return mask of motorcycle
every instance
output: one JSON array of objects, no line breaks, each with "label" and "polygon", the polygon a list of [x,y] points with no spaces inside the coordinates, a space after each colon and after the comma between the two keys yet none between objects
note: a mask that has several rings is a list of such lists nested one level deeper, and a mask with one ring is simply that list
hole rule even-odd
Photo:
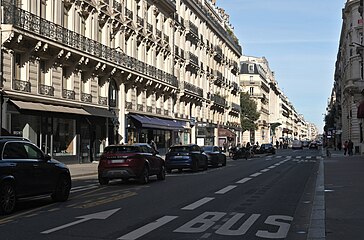
[{"label": "motorcycle", "polygon": [[235,160],[242,158],[245,158],[247,160],[250,156],[251,158],[251,152],[249,148],[240,148],[238,149],[234,152],[232,154],[232,159]]}]

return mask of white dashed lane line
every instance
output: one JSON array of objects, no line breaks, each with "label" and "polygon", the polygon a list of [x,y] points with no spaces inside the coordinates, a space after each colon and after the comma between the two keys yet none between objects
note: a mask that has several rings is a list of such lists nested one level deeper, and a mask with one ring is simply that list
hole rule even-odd
[{"label": "white dashed lane line", "polygon": [[241,184],[245,183],[253,178],[244,178],[240,180],[235,183]]},{"label": "white dashed lane line", "polygon": [[236,185],[230,185],[214,193],[217,194],[224,194],[233,189],[237,187]]},{"label": "white dashed lane line", "polygon": [[259,172],[249,175],[252,177],[256,177],[262,174],[261,172]]},{"label": "white dashed lane line", "polygon": [[182,208],[182,210],[193,210],[203,205],[208,202],[212,201],[212,200],[216,198],[210,197],[206,197],[204,198],[203,198],[193,203]]}]

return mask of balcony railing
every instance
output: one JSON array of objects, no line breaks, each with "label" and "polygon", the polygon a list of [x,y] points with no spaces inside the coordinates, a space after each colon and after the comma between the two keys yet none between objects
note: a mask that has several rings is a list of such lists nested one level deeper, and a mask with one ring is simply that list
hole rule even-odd
[{"label": "balcony railing", "polygon": [[151,33],[153,32],[153,28],[152,24],[148,23],[147,24],[147,30],[150,34]]},{"label": "balcony railing", "polygon": [[38,35],[42,38],[52,40],[56,42],[78,50],[98,58],[114,63],[114,64],[158,80],[177,88],[178,86],[178,81],[176,77],[172,75],[127,55],[124,53],[109,47],[75,32],[71,31],[66,28],[44,19],[38,16],[9,4],[4,3],[4,24],[11,24],[16,28],[22,29]]},{"label": "balcony railing", "polygon": [[39,87],[39,94],[43,95],[54,96],[54,88],[53,86],[43,85],[45,84],[40,84]]},{"label": "balcony railing", "polygon": [[129,20],[133,20],[133,12],[127,8],[125,6],[125,15]]},{"label": "balcony railing", "polygon": [[227,101],[222,97],[218,95],[214,94],[212,96],[211,94],[211,99],[215,104],[220,105],[224,107],[228,106],[227,105]]},{"label": "balcony railing", "polygon": [[162,32],[160,30],[156,29],[156,34],[159,39],[162,39]]},{"label": "balcony railing", "polygon": [[239,104],[233,103],[232,104],[232,110],[239,112],[241,111],[241,108]]},{"label": "balcony railing", "polygon": [[201,97],[203,97],[203,89],[192,84],[188,82],[184,82],[184,86],[185,90],[186,90],[195,94]]},{"label": "balcony railing", "polygon": [[144,105],[142,104],[137,104],[137,110],[140,111],[144,111]]},{"label": "balcony railing", "polygon": [[186,29],[189,30],[189,33],[193,34],[195,38],[199,39],[198,27],[190,21],[188,20],[185,21]]},{"label": "balcony railing", "polygon": [[118,2],[115,0],[113,0],[113,5],[114,9],[115,9],[120,12],[122,11],[122,5]]},{"label": "balcony railing", "polygon": [[66,89],[63,89],[62,92],[62,97],[67,99],[74,100],[75,98],[75,91]]},{"label": "balcony railing", "polygon": [[153,110],[152,106],[147,106],[147,112],[152,113],[153,111]]},{"label": "balcony railing", "polygon": [[156,108],[156,114],[161,114],[162,110],[161,108]]},{"label": "balcony railing", "polygon": [[81,93],[81,101],[84,102],[92,102],[92,95],[90,94],[85,93]]},{"label": "balcony railing", "polygon": [[126,102],[125,106],[127,108],[125,109],[131,110],[133,107],[133,103],[131,102]]},{"label": "balcony railing", "polygon": [[142,17],[138,16],[137,17],[137,24],[142,27],[144,27],[144,19]]},{"label": "balcony railing", "polygon": [[15,79],[13,79],[12,84],[13,91],[14,90],[27,92],[31,92],[31,86],[30,82],[26,81],[19,80]]},{"label": "balcony railing", "polygon": [[191,61],[189,62],[198,67],[199,66],[198,61],[198,57],[192,53],[190,52],[185,52],[187,53],[186,60],[187,60]]},{"label": "balcony railing", "polygon": [[108,101],[106,100],[108,100],[107,97],[105,97],[99,96],[98,100],[99,98],[99,104],[101,105],[105,105],[106,106]]}]

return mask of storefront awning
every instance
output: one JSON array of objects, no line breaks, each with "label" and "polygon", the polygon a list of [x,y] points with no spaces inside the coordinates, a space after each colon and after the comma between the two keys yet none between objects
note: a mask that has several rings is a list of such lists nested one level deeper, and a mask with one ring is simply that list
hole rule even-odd
[{"label": "storefront awning", "polygon": [[68,113],[74,114],[87,115],[91,115],[83,109],[64,106],[52,105],[40,103],[32,102],[27,102],[14,100],[10,100],[18,109],[23,110],[43,111],[48,112]]},{"label": "storefront awning", "polygon": [[219,137],[226,137],[235,138],[236,136],[236,134],[229,129],[223,128],[218,128],[218,133]]},{"label": "storefront awning", "polygon": [[83,106],[83,109],[91,115],[94,116],[104,117],[111,118],[117,117],[112,112],[107,109],[103,108],[92,107],[88,106]]},{"label": "storefront awning", "polygon": [[362,101],[359,105],[357,111],[357,118],[364,118],[364,101]]},{"label": "storefront awning", "polygon": [[159,129],[176,130],[183,130],[185,127],[185,123],[181,121],[164,119],[156,117],[152,117],[144,115],[133,114],[129,114],[130,117],[135,120],[144,128],[155,128]]}]

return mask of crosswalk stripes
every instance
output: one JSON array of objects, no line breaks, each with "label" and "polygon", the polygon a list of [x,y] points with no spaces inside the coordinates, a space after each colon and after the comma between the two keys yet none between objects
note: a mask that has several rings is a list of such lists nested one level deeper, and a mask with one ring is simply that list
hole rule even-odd
[{"label": "crosswalk stripes", "polygon": [[273,155],[275,156],[269,155],[271,156],[266,156],[266,160],[270,160],[277,159],[285,158],[287,161],[291,161],[299,163],[305,163],[316,162],[316,160],[319,160],[323,158],[320,156],[291,156]]}]

